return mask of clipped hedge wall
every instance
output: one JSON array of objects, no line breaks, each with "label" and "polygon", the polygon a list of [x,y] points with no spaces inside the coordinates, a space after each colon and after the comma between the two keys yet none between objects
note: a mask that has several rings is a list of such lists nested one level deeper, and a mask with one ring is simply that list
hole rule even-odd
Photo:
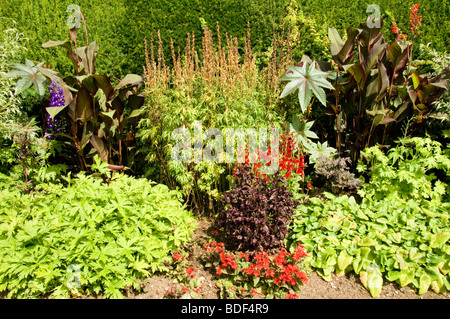
[{"label": "clipped hedge wall", "polygon": [[351,25],[358,26],[360,22],[365,20],[372,12],[366,13],[369,4],[377,4],[380,8],[382,17],[385,21],[384,32],[390,32],[391,20],[388,14],[389,11],[396,18],[399,28],[403,31],[409,31],[410,27],[408,23],[410,19],[410,13],[409,8],[416,3],[420,4],[418,15],[423,16],[422,20],[422,24],[419,28],[421,33],[417,39],[418,42],[426,44],[430,42],[432,47],[439,51],[448,51],[450,47],[450,41],[448,35],[450,32],[450,0],[394,0],[379,0],[375,1],[371,0],[361,0],[357,1],[351,0],[296,0],[299,6],[305,14],[313,16],[318,21],[338,29],[341,34]]},{"label": "clipped hedge wall", "polygon": [[[252,32],[252,47],[259,64],[264,64],[267,59],[265,52],[270,52],[274,32],[281,32],[283,21],[292,28],[298,28],[298,44],[293,57],[306,53],[315,58],[328,57],[326,50],[328,46],[326,35],[328,26],[336,27],[342,34],[349,25],[357,26],[368,17],[367,6],[374,2],[370,0],[353,1],[349,0],[249,0],[245,1],[231,0],[210,1],[204,0],[180,0],[175,2],[167,0],[138,0],[134,1],[118,0],[106,2],[98,0],[63,0],[56,2],[48,0],[33,0],[24,2],[19,0],[2,0],[0,15],[12,18],[17,21],[17,28],[25,33],[29,39],[28,50],[28,58],[48,62],[63,72],[69,71],[71,67],[61,48],[43,49],[39,45],[48,40],[60,40],[69,38],[66,22],[69,15],[66,11],[68,4],[76,3],[80,6],[88,24],[89,40],[98,40],[101,52],[109,57],[99,56],[97,66],[100,73],[108,73],[119,78],[127,73],[141,73],[144,62],[143,39],[153,37],[157,40],[157,31],[161,29],[161,35],[166,61],[170,61],[170,38],[173,38],[175,50],[185,47],[187,33],[195,31],[197,44],[200,48],[203,24],[207,23],[214,33],[218,21],[223,40],[225,33],[238,37],[241,47],[246,36],[247,22],[250,21]],[[423,23],[418,41],[422,43],[432,42],[432,47],[439,51],[449,50],[450,8],[449,0],[427,0],[422,3],[419,12],[423,17]],[[384,30],[388,33],[391,22],[388,11],[397,19],[399,27],[404,31],[409,30],[409,8],[415,2],[404,0],[393,1],[379,0],[378,4],[385,22]],[[292,7],[296,12],[298,16],[292,17]]]}]

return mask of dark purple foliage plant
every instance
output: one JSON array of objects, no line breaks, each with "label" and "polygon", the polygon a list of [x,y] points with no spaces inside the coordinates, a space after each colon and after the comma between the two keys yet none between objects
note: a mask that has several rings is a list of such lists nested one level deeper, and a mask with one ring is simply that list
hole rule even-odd
[{"label": "dark purple foliage plant", "polygon": [[297,200],[293,199],[293,194],[287,189],[284,177],[278,173],[274,174],[271,179],[266,179],[255,176],[253,171],[250,165],[245,165],[238,168],[235,173],[235,181],[231,190],[223,195],[222,202],[224,209],[219,214],[217,221],[220,228],[223,227],[226,235],[227,247],[242,251],[259,251],[279,248],[283,246],[284,240],[288,233],[288,227],[291,222],[294,210],[299,203]]}]

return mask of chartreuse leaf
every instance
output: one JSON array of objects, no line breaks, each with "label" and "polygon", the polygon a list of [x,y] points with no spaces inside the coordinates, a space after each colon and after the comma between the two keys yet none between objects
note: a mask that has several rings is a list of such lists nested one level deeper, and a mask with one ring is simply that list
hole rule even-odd
[{"label": "chartreuse leaf", "polygon": [[419,282],[419,289],[418,293],[419,295],[423,294],[427,292],[431,284],[431,278],[428,274],[424,274],[420,277]]},{"label": "chartreuse leaf", "polygon": [[353,256],[348,255],[348,253],[344,250],[342,250],[339,255],[337,261],[337,273],[338,275],[342,275],[345,273],[345,269],[350,265],[351,265],[353,258]]},{"label": "chartreuse leaf", "polygon": [[430,243],[430,247],[433,248],[437,248],[446,243],[450,238],[450,232],[440,232],[442,233],[434,234],[433,233]]},{"label": "chartreuse leaf", "polygon": [[[349,197],[343,196],[338,197],[325,192],[326,201],[311,198],[310,204],[297,210],[299,219],[294,219],[291,236],[301,242],[305,240],[309,246],[311,265],[323,278],[328,278],[331,268],[339,275],[351,271],[359,275],[364,286],[370,291],[368,281],[371,277],[371,296],[379,296],[383,277],[402,286],[412,285],[421,295],[430,289],[438,293],[446,292],[450,286],[448,278],[450,271],[450,251],[448,244],[450,229],[448,222],[448,207],[442,203],[443,192],[439,190],[427,199],[402,195],[397,191],[390,193],[382,188],[380,180],[391,185],[394,174],[398,177],[400,172],[385,169],[391,165],[404,165],[415,153],[408,153],[403,150],[396,153],[399,160],[392,164],[392,159],[387,159],[383,153],[375,153],[382,164],[379,171],[384,170],[386,175],[379,179],[372,195],[368,196],[367,188],[360,204],[350,204]],[[402,178],[411,179],[411,186],[421,183],[423,176],[414,176],[413,170],[423,170],[425,164],[409,162],[403,170],[406,174]],[[337,254],[336,263],[330,259],[331,263],[327,263],[328,257],[322,252],[332,246]],[[413,145],[418,144],[417,150],[422,152],[433,148],[419,140],[415,140]],[[439,152],[435,155],[426,157],[428,162],[439,160]],[[334,228],[334,223],[339,226],[340,212],[344,218],[339,228]],[[378,271],[368,271],[374,266],[378,267]],[[375,197],[376,194],[382,192],[383,196]],[[423,188],[420,195],[428,189]],[[336,238],[340,245],[334,244]],[[369,161],[375,160],[369,156]],[[355,223],[355,227],[349,226]]]},{"label": "chartreuse leaf", "polygon": [[379,295],[382,289],[383,281],[381,273],[378,266],[376,266],[372,265],[368,267],[367,271],[361,271],[360,274],[360,279],[365,288],[368,289],[371,294],[372,297],[375,298]]}]

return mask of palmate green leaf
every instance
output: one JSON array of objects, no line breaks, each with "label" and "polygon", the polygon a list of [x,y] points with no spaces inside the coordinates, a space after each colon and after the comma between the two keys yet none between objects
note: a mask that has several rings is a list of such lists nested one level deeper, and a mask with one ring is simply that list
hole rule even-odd
[{"label": "palmate green leaf", "polygon": [[[35,91],[40,97],[42,99],[45,93],[45,89],[44,84],[46,80],[45,76],[40,72],[41,67],[43,63],[42,62],[35,65],[31,60],[25,59],[25,64],[15,63],[9,65],[12,69],[8,74],[7,72],[6,77],[20,77],[16,84],[15,95],[19,94],[30,87],[33,87]],[[52,74],[56,74],[56,72],[49,69],[44,69],[48,72]]]},{"label": "palmate green leaf", "polygon": [[316,64],[314,61],[311,65],[307,62],[304,62],[302,67],[289,67],[289,70],[293,73],[286,73],[280,80],[286,81],[290,81],[286,86],[280,96],[280,98],[284,98],[298,89],[298,94],[301,111],[305,113],[314,93],[314,95],[324,107],[326,104],[326,94],[323,88],[327,88],[332,90],[335,88],[326,80],[327,76],[327,73],[316,69]]}]

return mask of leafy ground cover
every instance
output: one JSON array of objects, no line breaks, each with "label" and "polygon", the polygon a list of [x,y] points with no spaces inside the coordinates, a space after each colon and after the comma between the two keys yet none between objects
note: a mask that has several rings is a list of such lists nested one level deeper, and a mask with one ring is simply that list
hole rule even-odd
[{"label": "leafy ground cover", "polygon": [[190,239],[195,220],[180,204],[178,192],[171,191],[164,185],[156,185],[143,179],[139,180],[122,175],[115,178],[108,184],[91,176],[81,175],[66,180],[67,185],[41,185],[39,193],[23,194],[13,187],[5,187],[7,177],[1,175],[0,195],[0,245],[3,252],[0,258],[0,290],[8,290],[8,297],[21,298],[32,298],[42,295],[50,294],[56,298],[68,297],[84,291],[89,294],[103,292],[105,297],[118,298],[122,296],[121,290],[129,286],[139,290],[141,281],[153,272],[165,270],[164,262],[170,255],[171,251]]},{"label": "leafy ground cover", "polygon": [[[450,287],[450,245],[446,242],[450,239],[449,214],[449,202],[442,202],[442,197],[445,192],[444,186],[439,180],[432,184],[435,175],[426,173],[429,169],[441,167],[448,172],[449,164],[448,158],[442,156],[439,145],[430,140],[408,139],[403,141],[386,155],[381,152],[378,147],[368,148],[364,154],[367,162],[371,163],[370,181],[364,185],[358,194],[363,198],[359,204],[354,197],[345,195],[338,197],[325,191],[326,200],[311,197],[309,205],[299,205],[297,213],[299,218],[294,220],[290,240],[294,242],[302,242],[308,250],[312,252],[310,258],[311,266],[317,269],[320,275],[329,281],[332,272],[341,275],[351,271],[359,275],[361,281],[374,297],[380,294],[384,279],[398,283],[402,287],[411,284],[421,295],[431,288],[434,292],[447,292]],[[360,170],[368,169],[366,165],[361,163]]]}]

